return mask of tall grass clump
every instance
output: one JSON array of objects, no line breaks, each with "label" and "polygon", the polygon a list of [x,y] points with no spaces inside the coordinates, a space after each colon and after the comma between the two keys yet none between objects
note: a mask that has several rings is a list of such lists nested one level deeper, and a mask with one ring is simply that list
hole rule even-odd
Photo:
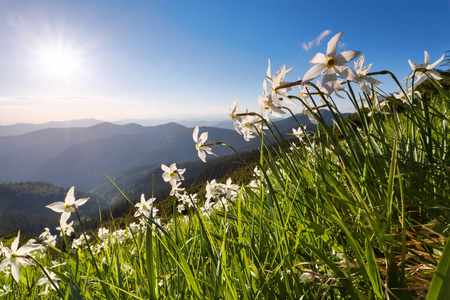
[{"label": "tall grass clump", "polygon": [[[310,62],[315,65],[297,82],[286,82],[285,77],[291,70],[283,66],[272,76],[269,64],[260,98],[261,112],[238,113],[238,100],[232,104],[230,115],[236,129],[245,139],[261,138],[261,146],[253,181],[240,183],[211,181],[206,184],[206,195],[202,200],[184,187],[184,169],[162,165],[164,180],[170,184],[178,201],[173,204],[173,218],[164,225],[159,219],[154,199],[143,196],[136,206],[136,222],[125,224],[120,228],[99,228],[97,232],[85,232],[77,209],[86,199],[75,200],[72,188],[65,201],[48,207],[60,213],[60,237],[53,236],[47,228],[39,241],[21,242],[19,237],[4,242],[0,292],[5,299],[232,299],[413,299],[448,299],[449,258],[450,158],[448,115],[450,108],[450,90],[440,84],[441,74],[434,70],[444,57],[430,65],[427,51],[423,65],[410,61],[412,72],[402,83],[389,71],[369,72],[371,65],[363,67],[365,57],[357,51],[336,52],[340,32],[329,41],[326,54],[318,53]],[[270,121],[270,117],[291,114],[299,106],[318,130],[310,131],[300,121],[290,136],[280,132]],[[202,161],[218,146],[232,146],[221,142],[207,143],[208,134],[196,127],[192,135]],[[333,100],[335,96],[347,98],[353,105],[356,114],[350,119],[341,113]],[[389,80],[396,82],[399,90],[389,102],[378,85]],[[433,92],[420,92],[420,85],[426,80],[433,85]],[[81,228],[74,239],[73,224],[69,220],[74,215]],[[333,115],[333,125],[329,126],[323,115],[326,109]],[[354,70],[346,64],[360,55]],[[63,241],[64,249],[54,247],[57,238]],[[323,74],[323,81],[312,81]]]}]

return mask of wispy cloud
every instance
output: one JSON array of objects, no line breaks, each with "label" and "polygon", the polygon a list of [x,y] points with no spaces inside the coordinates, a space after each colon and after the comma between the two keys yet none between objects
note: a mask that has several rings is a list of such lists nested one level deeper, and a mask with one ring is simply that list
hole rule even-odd
[{"label": "wispy cloud", "polygon": [[318,46],[323,38],[331,33],[331,30],[325,30],[318,36],[313,40],[306,43],[307,42],[303,42],[301,45],[304,50],[307,51],[314,46]]}]

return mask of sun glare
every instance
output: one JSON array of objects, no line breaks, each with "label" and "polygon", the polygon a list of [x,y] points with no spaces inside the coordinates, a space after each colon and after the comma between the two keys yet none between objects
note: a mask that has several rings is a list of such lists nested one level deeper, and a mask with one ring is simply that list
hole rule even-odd
[{"label": "sun glare", "polygon": [[54,49],[52,50],[48,50],[44,53],[42,62],[45,69],[51,76],[60,77],[67,77],[73,74],[79,70],[80,66],[80,62],[78,58],[72,53],[70,51],[58,49]]}]

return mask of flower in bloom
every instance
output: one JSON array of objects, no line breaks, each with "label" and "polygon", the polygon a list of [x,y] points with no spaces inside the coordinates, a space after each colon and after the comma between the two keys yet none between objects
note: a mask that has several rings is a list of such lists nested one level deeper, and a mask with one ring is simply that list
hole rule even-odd
[{"label": "flower in bloom", "polygon": [[326,54],[320,53],[316,54],[310,61],[310,63],[315,65],[309,69],[304,76],[302,81],[305,83],[325,73],[322,81],[322,85],[328,92],[329,95],[338,88],[337,75],[338,74],[343,78],[350,81],[356,81],[358,77],[354,70],[345,64],[357,57],[361,52],[352,50],[346,51],[336,54],[337,50],[337,44],[343,32],[337,34],[328,42]]},{"label": "flower in bloom", "polygon": [[231,199],[233,197],[237,196],[237,190],[239,189],[239,185],[235,184],[232,184],[232,182],[231,178],[227,178],[229,179],[226,182],[226,184],[220,184],[222,188],[222,190],[226,193],[226,197],[227,199]]},{"label": "flower in bloom", "polygon": [[293,135],[294,135],[301,141],[302,141],[302,137],[303,137],[306,131],[306,126],[303,126],[303,131],[300,126],[298,129],[293,128],[292,131],[293,131]]},{"label": "flower in bloom", "polygon": [[206,163],[206,153],[210,154],[215,155],[211,150],[211,148],[204,145],[204,144],[208,138],[208,132],[205,132],[200,135],[200,137],[198,137],[199,132],[199,128],[200,127],[196,126],[193,132],[193,139],[196,144],[195,146],[198,151],[198,155],[201,160]]},{"label": "flower in bloom", "polygon": [[354,64],[355,69],[357,73],[358,78],[357,81],[360,88],[363,93],[369,95],[370,93],[370,89],[366,82],[367,82],[374,85],[381,84],[379,81],[369,76],[366,76],[370,70],[372,64],[370,64],[364,67],[363,66],[365,58],[365,55],[362,55]]},{"label": "flower in bloom", "polygon": [[[266,86],[266,82],[264,79],[263,88],[263,96],[259,96],[258,99],[259,104],[260,104],[266,120],[269,120],[268,115],[270,114],[277,117],[282,117],[282,114],[285,114],[281,107],[281,103],[279,104],[278,104],[273,101],[273,97],[272,97],[267,93]],[[278,99],[277,96],[276,99]]]},{"label": "flower in bloom", "polygon": [[[291,105],[298,106],[288,97],[287,92],[295,88],[295,86],[290,87],[286,88],[278,88],[282,85],[288,83],[284,81],[285,76],[292,70],[292,68],[286,70],[286,66],[284,65],[275,73],[273,77],[271,75],[271,69],[270,60],[268,60],[268,67],[266,75],[267,80],[271,83],[271,94],[268,96],[271,98],[272,102],[279,106],[282,106],[281,102],[278,97],[279,94],[285,102]],[[264,89],[266,89],[265,82],[264,80]]]},{"label": "flower in bloom", "polygon": [[[417,70],[418,69],[426,69],[426,71],[417,71],[415,74],[416,79],[415,80],[414,85],[417,86],[427,79],[425,74],[437,80],[441,80],[442,78],[438,72],[434,70],[433,69],[441,63],[445,56],[444,54],[436,61],[432,64],[429,63],[429,55],[426,50],[425,52],[424,50],[424,62],[423,64],[419,64],[410,60],[408,60],[409,63],[413,71]],[[405,81],[412,78],[412,76],[409,76],[402,81]]]},{"label": "flower in bloom", "polygon": [[69,236],[74,232],[73,224],[73,220],[69,223],[67,223],[69,216],[70,218],[70,213],[68,214],[64,214],[64,212],[61,216],[60,222],[60,226],[56,228],[56,230],[61,231],[60,234],[60,236],[66,235]]},{"label": "flower in bloom", "polygon": [[229,113],[230,119],[232,119],[234,122],[234,127],[236,131],[240,133],[238,124],[241,122],[242,118],[236,114],[238,106],[239,106],[239,98],[233,102],[231,107],[230,110],[230,115]]},{"label": "flower in bloom", "polygon": [[246,141],[250,141],[250,139],[254,138],[257,136],[253,134],[258,134],[263,131],[262,130],[262,123],[259,117],[258,116],[250,115],[246,115],[242,120],[242,121],[239,125],[244,138]]},{"label": "flower in bloom", "polygon": [[20,278],[19,267],[20,264],[25,265],[33,265],[33,263],[28,259],[23,256],[27,255],[30,252],[38,249],[42,247],[40,244],[28,244],[21,246],[23,247],[18,248],[20,237],[20,230],[17,236],[11,245],[11,249],[7,247],[3,247],[2,250],[6,258],[1,262],[0,266],[0,270],[3,270],[7,265],[11,265],[11,272],[14,279],[18,284]]},{"label": "flower in bloom", "polygon": [[10,287],[11,286],[3,285],[4,286],[0,288],[0,296],[5,296],[9,293],[13,291],[12,290]]},{"label": "flower in bloom", "polygon": [[138,209],[134,215],[136,217],[143,215],[148,218],[150,214],[150,211],[153,210],[153,216],[154,218],[156,214],[158,210],[158,209],[153,207],[153,204],[156,199],[157,198],[151,198],[147,200],[145,200],[145,198],[144,194],[141,194],[141,196],[140,203],[137,203],[136,206],[137,210]]},{"label": "flower in bloom", "polygon": [[187,170],[185,169],[178,169],[175,162],[168,167],[162,163],[161,168],[164,172],[162,175],[162,177],[165,182],[170,182],[171,186],[175,186],[176,185],[178,181],[182,181],[185,178],[181,175]]},{"label": "flower in bloom", "polygon": [[182,183],[183,182],[178,182],[174,185],[172,185],[172,188],[170,192],[170,196],[173,196],[181,194],[179,193],[185,191],[185,188],[184,187],[180,187]]},{"label": "flower in bloom", "polygon": [[[60,280],[59,279],[53,272],[46,270],[46,271],[50,278],[49,280],[49,278],[45,275],[40,279],[38,280],[37,285],[44,285],[45,283],[45,290],[41,293],[38,295],[47,295],[49,292],[49,286],[51,289],[55,289],[55,287],[53,285],[54,284],[58,287],[60,286],[55,282]],[[53,282],[53,284],[52,283],[50,280],[51,279]]]},{"label": "flower in bloom", "polygon": [[70,215],[71,212],[75,212],[75,209],[80,206],[86,203],[89,199],[90,198],[84,198],[77,200],[75,200],[74,191],[75,186],[72,186],[69,190],[65,198],[64,202],[59,201],[46,206],[46,207],[51,209],[56,212],[62,213],[63,215],[66,214]]}]

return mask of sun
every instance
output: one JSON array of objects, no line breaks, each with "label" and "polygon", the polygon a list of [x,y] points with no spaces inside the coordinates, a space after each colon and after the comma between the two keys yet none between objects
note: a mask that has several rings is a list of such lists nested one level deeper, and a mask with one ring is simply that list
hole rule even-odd
[{"label": "sun", "polygon": [[80,60],[75,53],[69,50],[63,49],[47,49],[42,56],[42,63],[43,67],[48,74],[53,77],[68,77],[76,73],[80,68]]}]

